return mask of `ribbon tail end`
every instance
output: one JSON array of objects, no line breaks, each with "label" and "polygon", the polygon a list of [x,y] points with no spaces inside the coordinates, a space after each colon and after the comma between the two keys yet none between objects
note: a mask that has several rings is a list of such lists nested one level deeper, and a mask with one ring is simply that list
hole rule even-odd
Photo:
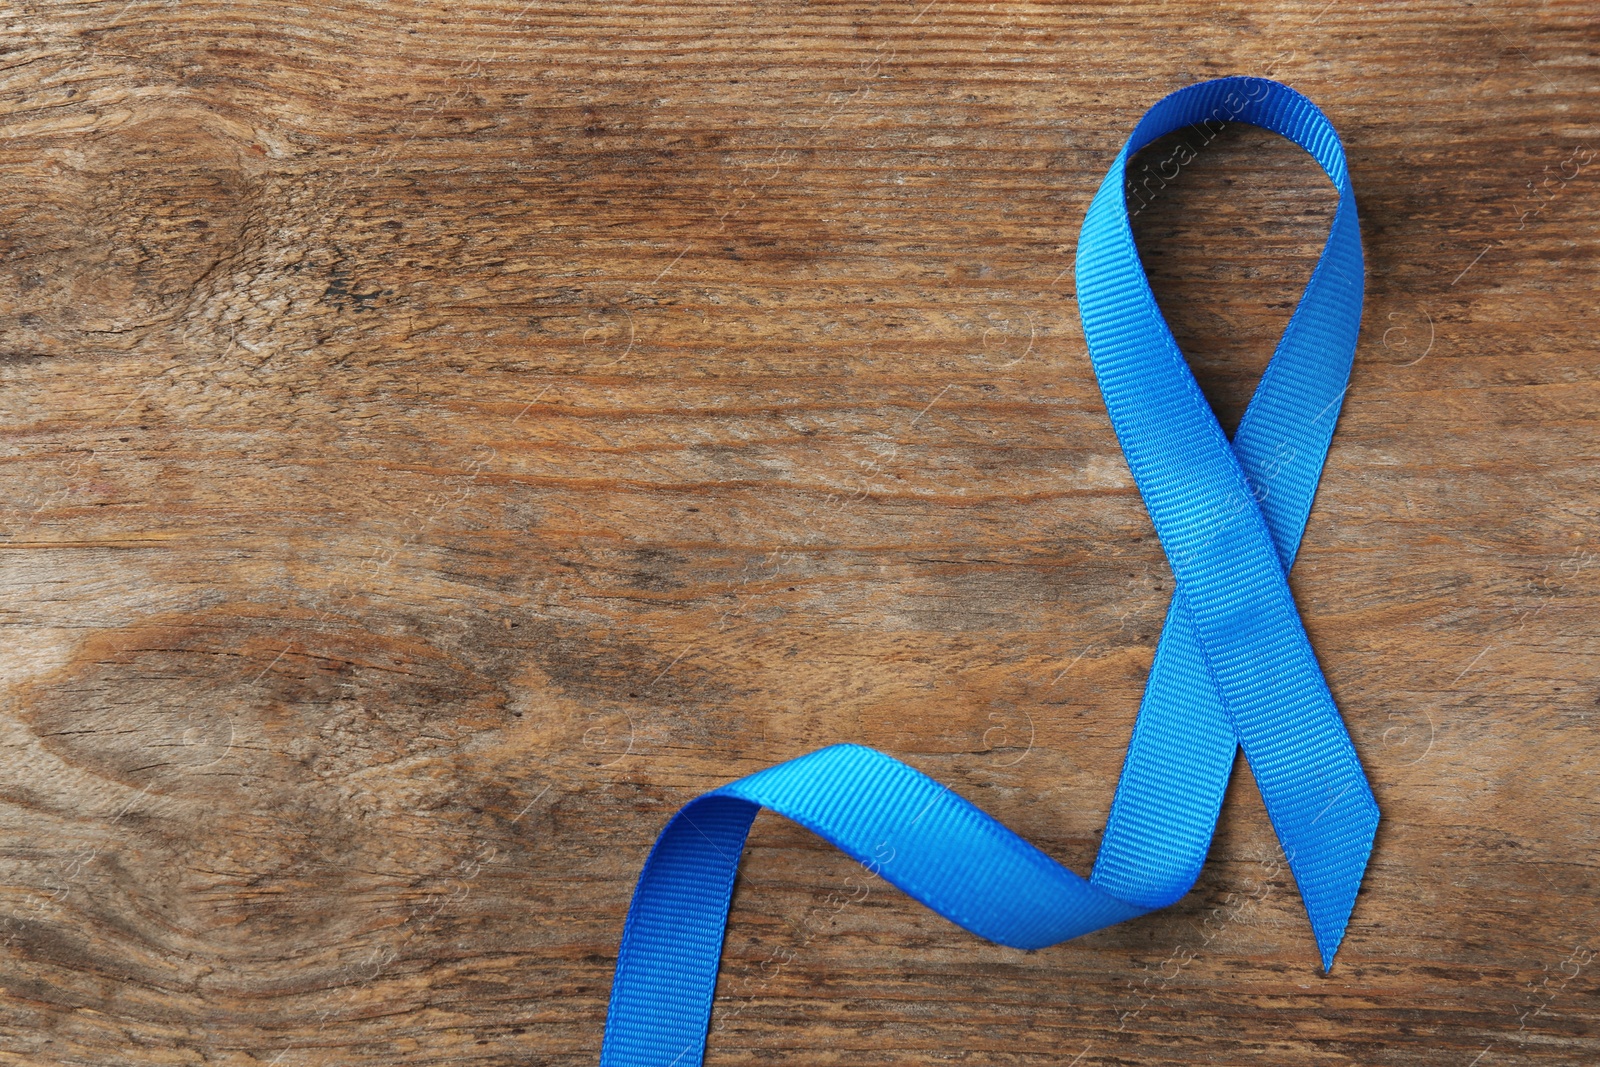
[{"label": "ribbon tail end", "polygon": [[1375,840],[1378,818],[1375,805],[1356,839],[1351,841],[1342,857],[1342,870],[1338,878],[1324,885],[1323,890],[1307,901],[1308,914],[1313,928],[1325,974],[1330,973],[1337,952],[1342,943],[1360,888]]}]

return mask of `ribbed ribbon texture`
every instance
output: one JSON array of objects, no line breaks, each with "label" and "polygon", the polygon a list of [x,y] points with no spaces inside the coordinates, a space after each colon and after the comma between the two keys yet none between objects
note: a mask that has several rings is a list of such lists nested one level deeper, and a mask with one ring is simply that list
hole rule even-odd
[{"label": "ribbed ribbon texture", "polygon": [[[1356,207],[1340,140],[1328,119],[1303,95],[1273,80],[1232,76],[1189,86],[1157,102],[1138,123],[1089,205],[1077,247],[1076,293],[1088,349],[1113,428],[1175,577],[1175,587],[1096,862],[1088,880],[1080,877],[941,784],[887,755],[858,745],[834,745],[758,772],[690,801],[668,823],[645,862],[622,934],[601,1057],[602,1067],[693,1067],[702,1063],[730,900],[747,831],[762,806],[810,829],[945,918],[986,939],[1025,950],[1045,947],[1172,904],[1193,887],[1209,847],[1236,751],[1242,748],[1302,897],[1325,969],[1332,966],[1364,873],[1379,818],[1377,805],[1299,618],[1286,578],[1301,539],[1347,385],[1361,317],[1364,272]],[[1298,144],[1317,161],[1338,190],[1338,206],[1319,261],[1231,442],[1219,426],[1158,308],[1140,262],[1128,217],[1128,160],[1167,132],[1234,122],[1264,127]]]}]

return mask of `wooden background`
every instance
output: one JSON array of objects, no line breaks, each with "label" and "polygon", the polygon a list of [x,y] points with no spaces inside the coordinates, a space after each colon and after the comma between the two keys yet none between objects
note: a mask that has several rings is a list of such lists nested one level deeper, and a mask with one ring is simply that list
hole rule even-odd
[{"label": "wooden background", "polygon": [[[594,1064],[623,913],[645,853],[670,812],[699,791],[831,741],[874,744],[937,776],[1081,872],[1088,872],[1172,584],[1107,422],[1076,323],[1071,251],[1090,196],[1139,113],[1168,90],[1221,73],[1273,74],[1314,97],[1342,131],[1361,205],[1369,275],[1357,369],[1292,584],[1386,818],[1338,965],[1326,976],[1248,774],[1238,770],[1209,865],[1192,894],[1171,909],[1035,954],[980,943],[775,816],[758,821],[734,908],[709,1064],[1467,1066],[1600,1063],[1600,892],[1596,885],[1600,699],[1596,298],[1600,240],[1600,33],[1591,3],[881,3],[632,4],[12,0],[0,8],[0,613],[0,1064]],[[1234,424],[1322,244],[1334,194],[1300,151],[1259,131],[1231,129],[1200,153],[1136,220],[1154,286],[1224,423]]]}]

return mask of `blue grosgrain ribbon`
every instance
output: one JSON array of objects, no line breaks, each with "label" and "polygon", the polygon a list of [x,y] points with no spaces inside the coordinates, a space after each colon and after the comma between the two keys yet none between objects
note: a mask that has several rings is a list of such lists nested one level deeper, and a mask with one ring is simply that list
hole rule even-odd
[{"label": "blue grosgrain ribbon", "polygon": [[[1230,77],[1189,86],[1157,102],[1140,121],[1098,189],[1081,228],[1076,267],[1078,304],[1093,367],[1118,439],[1177,581],[1093,873],[1084,880],[936,781],[885,754],[856,745],[834,745],[753,774],[691,801],[668,823],[645,862],[622,935],[601,1059],[602,1067],[692,1067],[702,1062],[730,899],[747,832],[757,811],[766,806],[813,831],[943,916],[990,941],[1028,950],[1048,946],[1166,906],[1191,889],[1208,850],[1235,754],[1242,747],[1303,899],[1325,968],[1331,966],[1366,866],[1379,818],[1376,803],[1302,625],[1285,578],[1302,537],[1350,371],[1361,315],[1364,274],[1356,208],[1340,140],[1330,122],[1306,97],[1271,79]],[[1321,257],[1230,444],[1196,384],[1153,297],[1139,260],[1127,212],[1127,162],[1141,148],[1169,131],[1236,121],[1274,130],[1311,153],[1338,190],[1339,204]]]}]

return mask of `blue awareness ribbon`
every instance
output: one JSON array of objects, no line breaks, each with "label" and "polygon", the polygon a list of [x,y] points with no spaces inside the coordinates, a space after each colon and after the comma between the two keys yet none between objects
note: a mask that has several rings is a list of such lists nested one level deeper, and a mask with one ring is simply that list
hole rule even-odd
[{"label": "blue awareness ribbon", "polygon": [[[1229,77],[1191,85],[1158,101],[1140,120],[1098,189],[1082,225],[1076,258],[1076,295],[1092,365],[1118,440],[1174,574],[1175,587],[1092,875],[1084,880],[945,786],[886,754],[854,744],[833,745],[754,773],[690,801],[669,821],[644,864],[620,941],[600,1062],[603,1067],[693,1067],[702,1063],[731,896],[747,833],[758,810],[767,807],[814,832],[926,906],[982,938],[1024,950],[1049,946],[1170,905],[1192,888],[1209,848],[1237,748],[1242,748],[1307,910],[1324,968],[1331,968],[1366,867],[1378,822],[1378,807],[1298,615],[1286,578],[1304,529],[1348,381],[1361,317],[1364,271],[1356,207],[1340,139],[1328,119],[1303,94],[1267,78]],[[1235,122],[1260,126],[1297,143],[1316,160],[1338,190],[1338,204],[1324,250],[1230,444],[1198,387],[1157,305],[1140,262],[1128,215],[1128,162],[1139,149],[1171,131]]]}]

